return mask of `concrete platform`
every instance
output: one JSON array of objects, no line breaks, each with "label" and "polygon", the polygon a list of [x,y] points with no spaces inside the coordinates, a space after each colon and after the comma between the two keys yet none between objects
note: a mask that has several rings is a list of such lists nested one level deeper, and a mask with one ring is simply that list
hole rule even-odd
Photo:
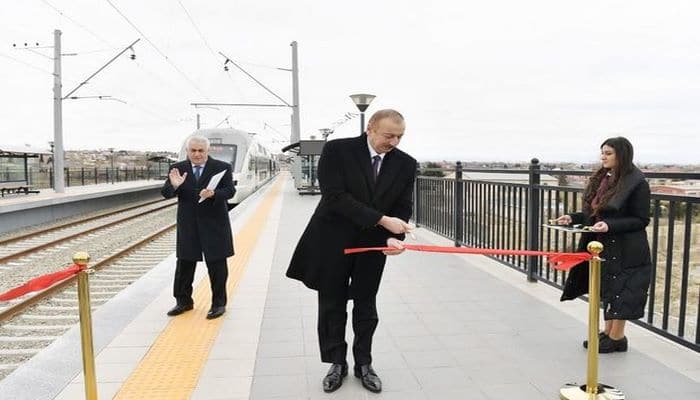
[{"label": "concrete platform", "polygon": [[10,195],[0,199],[0,234],[28,226],[52,221],[58,219],[121,205],[125,203],[151,199],[160,196],[160,192],[163,182],[159,180],[142,180],[111,184],[107,183],[92,185],[67,187],[64,193],[56,193],[50,189],[41,190],[39,194],[25,194]]},{"label": "concrete platform", "polygon": [[[320,363],[316,332],[316,293],[283,275],[298,238],[319,198],[298,195],[289,180],[273,207],[238,286],[230,298],[229,307],[190,398],[199,400],[228,399],[511,399],[555,399],[565,382],[585,382],[586,352],[580,345],[587,331],[587,303],[580,301],[559,303],[559,290],[540,283],[528,283],[524,275],[484,257],[410,253],[391,258],[386,267],[379,298],[380,323],[374,340],[374,366],[384,383],[384,391],[378,395],[366,391],[357,379],[349,375],[337,393],[325,394],[320,385],[328,366]],[[171,321],[164,313],[174,303],[170,294],[174,258],[169,258],[139,281],[100,308],[94,315],[100,399],[113,399]],[[600,356],[600,380],[622,390],[630,400],[700,399],[700,355],[631,324],[628,330],[631,351]],[[73,330],[0,383],[0,393],[14,399],[81,399],[83,392],[77,328]],[[234,210],[232,224],[236,232],[253,210],[262,193]],[[450,245],[450,241],[420,229],[416,236],[419,243]],[[206,279],[205,269],[200,267],[196,279]]]}]

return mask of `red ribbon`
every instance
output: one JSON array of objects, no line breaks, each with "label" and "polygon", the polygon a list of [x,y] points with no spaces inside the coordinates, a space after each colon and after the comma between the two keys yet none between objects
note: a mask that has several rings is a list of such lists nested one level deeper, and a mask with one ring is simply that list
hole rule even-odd
[{"label": "red ribbon", "polygon": [[54,283],[62,281],[75,275],[87,267],[76,264],[74,264],[63,270],[43,275],[32,279],[20,286],[14,288],[4,293],[0,294],[0,301],[6,301],[14,299],[28,293],[41,290],[52,286]]},{"label": "red ribbon", "polygon": [[[523,250],[513,250],[493,249],[441,246],[403,244],[403,247],[408,250],[427,252],[442,253],[474,254],[487,255],[513,255],[536,256],[543,256],[547,257],[548,261],[554,269],[567,271],[582,262],[590,260],[593,256],[589,253],[583,252],[569,253]],[[397,250],[392,247],[369,247],[365,248],[349,248],[344,250],[344,254],[350,254],[373,251]]]}]

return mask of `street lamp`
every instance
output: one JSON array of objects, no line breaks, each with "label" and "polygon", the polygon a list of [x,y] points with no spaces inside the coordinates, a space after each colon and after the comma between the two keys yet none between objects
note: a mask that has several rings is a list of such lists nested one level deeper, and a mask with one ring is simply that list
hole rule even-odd
[{"label": "street lamp", "polygon": [[53,174],[51,171],[53,167],[53,161],[55,157],[54,154],[54,141],[49,141],[48,143],[50,147],[51,157],[51,167],[49,167],[49,177],[51,188],[55,189],[55,182],[53,178]]},{"label": "street lamp", "polygon": [[110,175],[111,175],[112,184],[116,183],[115,182],[114,175],[114,149],[115,148],[111,147],[107,149],[110,151],[111,165],[111,171]]},{"label": "street lamp", "polygon": [[364,115],[364,111],[368,108],[370,104],[376,96],[369,94],[354,94],[349,96],[360,111],[360,115],[361,135],[365,130]]}]

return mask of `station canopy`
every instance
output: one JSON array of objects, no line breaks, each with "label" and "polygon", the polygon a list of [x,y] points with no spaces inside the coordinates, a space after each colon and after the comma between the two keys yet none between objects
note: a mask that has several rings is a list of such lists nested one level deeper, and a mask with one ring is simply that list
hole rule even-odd
[{"label": "station canopy", "polygon": [[29,145],[20,145],[0,144],[0,157],[16,157],[23,158],[24,156],[31,157],[37,157],[41,155],[52,155],[51,151],[37,147]]},{"label": "station canopy", "polygon": [[178,161],[178,159],[174,157],[167,155],[153,155],[148,158],[147,161],[156,162],[166,162],[173,163]]}]

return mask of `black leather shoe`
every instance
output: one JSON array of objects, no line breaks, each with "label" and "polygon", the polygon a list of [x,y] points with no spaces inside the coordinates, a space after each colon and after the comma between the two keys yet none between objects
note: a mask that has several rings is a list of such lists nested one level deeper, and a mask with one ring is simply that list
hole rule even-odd
[{"label": "black leather shoe", "polygon": [[[608,337],[606,333],[604,331],[600,331],[598,336],[599,344],[604,337]],[[588,340],[584,340],[583,342],[583,346],[586,350],[588,347]]]},{"label": "black leather shoe", "polygon": [[207,319],[213,319],[217,318],[221,316],[225,313],[225,306],[212,306],[210,310],[208,312],[206,316]]},{"label": "black leather shoe", "polygon": [[608,336],[600,340],[599,353],[625,352],[626,352],[628,348],[628,341],[626,337],[624,337],[618,340],[613,339]]},{"label": "black leather shoe", "polygon": [[181,314],[187,311],[193,310],[193,306],[194,305],[190,304],[188,305],[177,305],[168,311],[167,314],[169,316],[176,316]]},{"label": "black leather shoe", "polygon": [[372,392],[377,393],[381,392],[382,388],[382,383],[380,379],[376,373],[373,369],[371,365],[367,364],[368,365],[355,366],[354,371],[355,376],[361,379],[362,385],[368,390]]},{"label": "black leather shoe", "polygon": [[328,393],[332,392],[336,390],[342,386],[343,378],[347,376],[348,372],[348,367],[347,363],[341,364],[335,363],[331,365],[331,366],[323,380],[323,390]]}]

